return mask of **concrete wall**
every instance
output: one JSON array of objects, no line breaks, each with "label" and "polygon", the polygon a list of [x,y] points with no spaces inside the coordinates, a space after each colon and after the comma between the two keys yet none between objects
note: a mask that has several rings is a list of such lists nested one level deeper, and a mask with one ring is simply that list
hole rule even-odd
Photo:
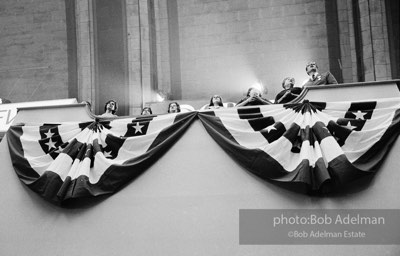
[{"label": "concrete wall", "polygon": [[[156,16],[159,22],[157,38],[158,42],[159,87],[166,92],[173,92],[174,86],[181,86],[183,100],[206,98],[215,93],[220,94],[228,101],[237,101],[252,83],[260,79],[270,92],[267,97],[272,98],[281,89],[280,85],[282,78],[291,75],[295,77],[299,86],[307,78],[303,68],[308,60],[317,60],[321,71],[330,70],[345,83],[361,81],[375,81],[391,79],[388,38],[384,0],[362,1],[355,5],[359,12],[359,16],[353,16],[353,0],[337,0],[335,4],[326,1],[304,0],[287,0],[283,1],[271,0],[228,1],[216,0],[177,0],[177,10],[171,14],[171,1],[159,0]],[[179,62],[168,62],[175,55],[168,43],[172,44],[171,36],[175,36],[168,23],[172,19],[177,19],[179,28]],[[355,40],[354,21],[360,25],[359,30],[361,44],[357,46]],[[175,65],[179,65],[180,81],[173,77]],[[328,41],[328,37],[335,33],[335,40],[338,45],[332,45],[332,40]],[[337,55],[330,56],[334,47],[338,47]],[[357,69],[357,59],[360,59],[361,70]],[[176,97],[172,94],[172,99],[181,99]]]},{"label": "concrete wall", "polygon": [[[368,1],[366,0],[360,0],[357,8],[359,13],[358,16],[353,12],[354,5],[352,4],[352,0],[338,0],[338,7],[340,34],[341,59],[344,82],[371,81],[375,81],[388,80],[392,78],[391,71],[391,66],[389,50],[389,44],[385,5],[385,1],[381,0]],[[357,38],[354,26],[358,22],[359,30],[359,54],[356,53],[356,42]],[[360,58],[361,66],[357,72],[357,58]]]},{"label": "concrete wall", "polygon": [[[274,98],[275,94],[280,91],[282,79],[287,76],[294,76],[300,85],[305,78],[305,63],[310,60],[317,60],[322,71],[329,69],[327,34],[325,22],[325,2],[305,0],[298,1],[290,0],[281,1],[273,0],[259,1],[255,0],[249,1],[233,0],[227,1],[177,0],[178,8],[180,47],[180,59],[182,94],[183,99],[209,98],[211,94],[219,94],[228,101],[236,101],[240,99],[250,85],[259,80],[269,89],[268,98]],[[161,36],[165,37],[165,26],[161,28]],[[160,7],[160,19],[164,16]]]},{"label": "concrete wall", "polygon": [[16,1],[12,0],[1,0],[0,6],[0,97],[8,98],[13,102],[19,102],[52,99],[68,98],[68,73],[67,42],[65,4],[64,0],[37,0],[33,1],[27,0]]}]

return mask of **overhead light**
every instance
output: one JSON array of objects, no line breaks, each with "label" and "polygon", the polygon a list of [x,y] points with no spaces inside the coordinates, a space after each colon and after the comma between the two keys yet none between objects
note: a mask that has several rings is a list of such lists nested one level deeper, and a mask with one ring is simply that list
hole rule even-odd
[{"label": "overhead light", "polygon": [[254,88],[260,90],[258,91],[263,92],[264,89],[262,83],[259,81],[254,83],[250,86],[250,88]]},{"label": "overhead light", "polygon": [[156,100],[159,102],[163,102],[165,99],[165,95],[161,94],[163,93],[158,92],[156,95]]}]

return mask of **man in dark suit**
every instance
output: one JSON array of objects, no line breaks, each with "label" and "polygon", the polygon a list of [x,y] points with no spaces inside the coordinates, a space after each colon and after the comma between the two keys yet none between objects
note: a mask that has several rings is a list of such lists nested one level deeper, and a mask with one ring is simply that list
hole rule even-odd
[{"label": "man in dark suit", "polygon": [[324,73],[319,73],[318,67],[315,61],[312,62],[309,62],[306,67],[306,71],[309,76],[309,80],[302,86],[313,85],[321,85],[332,84],[336,84],[338,83],[334,76],[328,71]]}]

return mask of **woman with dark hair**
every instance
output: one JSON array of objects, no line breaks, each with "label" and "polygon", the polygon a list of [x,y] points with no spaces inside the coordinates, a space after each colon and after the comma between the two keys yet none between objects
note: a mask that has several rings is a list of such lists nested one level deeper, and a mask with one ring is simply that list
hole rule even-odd
[{"label": "woman with dark hair", "polygon": [[268,100],[263,98],[260,90],[254,87],[250,87],[247,92],[247,93],[246,97],[241,100],[237,103],[236,107],[246,106],[257,105],[268,105],[273,104]]},{"label": "woman with dark hair", "polygon": [[118,103],[114,100],[110,100],[105,103],[104,110],[105,112],[99,117],[115,117],[118,115],[114,114],[117,112],[118,108]]},{"label": "woman with dark hair", "polygon": [[173,102],[169,103],[168,109],[168,113],[177,113],[181,112],[180,106],[178,102]]},{"label": "woman with dark hair", "polygon": [[152,115],[152,109],[149,107],[144,107],[142,110],[141,115]]},{"label": "woman with dark hair", "polygon": [[280,104],[287,103],[295,99],[301,93],[302,89],[299,87],[294,87],[295,83],[295,79],[292,77],[285,77],[282,82],[282,86],[284,90],[279,93],[278,94],[275,99],[275,104]]},{"label": "woman with dark hair", "polygon": [[215,95],[210,98],[210,102],[208,106],[208,109],[217,109],[223,107],[224,107],[221,96],[217,95]]}]

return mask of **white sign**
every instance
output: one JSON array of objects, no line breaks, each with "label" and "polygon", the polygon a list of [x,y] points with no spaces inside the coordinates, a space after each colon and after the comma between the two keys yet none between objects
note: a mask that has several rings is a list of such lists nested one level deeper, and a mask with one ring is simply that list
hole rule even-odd
[{"label": "white sign", "polygon": [[77,103],[77,99],[62,99],[58,100],[39,101],[27,102],[16,103],[4,104],[0,104],[0,132],[6,132],[14,120],[16,115],[17,115],[18,108],[30,107],[51,106],[60,105],[73,104]]}]

